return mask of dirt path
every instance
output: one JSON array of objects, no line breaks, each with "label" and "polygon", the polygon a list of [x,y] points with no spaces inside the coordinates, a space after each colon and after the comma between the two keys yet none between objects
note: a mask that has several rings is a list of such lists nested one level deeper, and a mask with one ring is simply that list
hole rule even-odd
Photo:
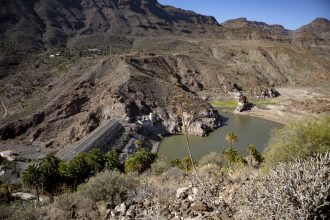
[{"label": "dirt path", "polygon": [[5,118],[7,115],[7,108],[5,106],[3,101],[1,101],[1,105],[3,109],[3,114],[2,118]]}]

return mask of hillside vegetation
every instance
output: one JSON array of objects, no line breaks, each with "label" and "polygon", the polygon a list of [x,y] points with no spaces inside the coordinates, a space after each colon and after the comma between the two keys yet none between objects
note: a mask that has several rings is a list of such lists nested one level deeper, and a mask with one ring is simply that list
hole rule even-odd
[{"label": "hillside vegetation", "polygon": [[[86,218],[99,219],[106,217],[110,219],[133,218],[143,218],[147,219],[156,218],[173,219],[177,216],[199,219],[217,219],[221,218],[250,219],[263,219],[271,217],[282,219],[287,217],[307,219],[314,218],[327,219],[329,215],[329,197],[330,183],[328,179],[330,159],[329,154],[330,147],[329,116],[321,118],[313,118],[294,122],[280,129],[274,131],[274,136],[270,139],[268,147],[263,155],[256,151],[254,146],[248,146],[249,157],[244,158],[235,151],[235,134],[231,133],[226,136],[229,146],[224,153],[212,153],[202,158],[198,164],[198,178],[192,170],[189,158],[173,161],[172,166],[166,161],[159,159],[152,163],[155,157],[142,150],[133,155],[126,161],[125,168],[119,164],[114,151],[104,155],[100,152],[95,150],[87,154],[80,154],[67,165],[50,156],[38,164],[29,167],[37,166],[42,177],[38,185],[43,198],[47,195],[56,195],[53,200],[44,200],[38,203],[18,201],[11,198],[2,205],[2,209],[9,213],[2,213],[3,219],[19,219],[23,216],[27,216],[32,219],[57,219],[66,218],[82,219]],[[29,168],[23,174],[23,183],[26,182],[26,176],[34,172]],[[34,179],[30,187],[34,189],[38,180]],[[50,169],[49,165],[58,167],[54,170]],[[266,173],[262,169],[265,165],[268,169]],[[47,183],[57,183],[60,185],[48,185]],[[44,176],[52,172],[51,176]],[[78,171],[79,175],[75,176]]]}]

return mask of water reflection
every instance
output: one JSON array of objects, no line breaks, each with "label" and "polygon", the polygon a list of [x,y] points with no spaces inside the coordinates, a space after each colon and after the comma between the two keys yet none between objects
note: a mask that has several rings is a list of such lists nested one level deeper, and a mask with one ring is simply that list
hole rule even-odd
[{"label": "water reflection", "polygon": [[[282,125],[277,123],[257,118],[246,116],[235,115],[231,113],[224,112],[219,109],[222,119],[222,124],[223,126],[212,133],[208,136],[203,138],[201,137],[191,136],[190,139],[192,151],[195,160],[197,160],[204,155],[214,151],[221,152],[229,145],[225,140],[225,135],[230,132],[234,132],[238,137],[238,141],[235,145],[237,150],[244,155],[247,155],[246,149],[248,145],[253,144],[259,151],[263,150],[270,136],[270,131],[274,128],[281,127]],[[177,158],[182,158],[187,155],[187,146],[186,148],[184,137],[180,135],[166,137],[162,142],[158,153],[159,157],[167,158],[169,161]]]}]

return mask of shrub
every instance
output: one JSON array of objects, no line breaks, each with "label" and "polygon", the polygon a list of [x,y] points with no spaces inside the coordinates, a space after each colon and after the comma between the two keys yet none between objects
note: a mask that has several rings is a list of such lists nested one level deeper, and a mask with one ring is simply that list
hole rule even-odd
[{"label": "shrub", "polygon": [[264,157],[261,154],[261,153],[256,150],[255,146],[251,145],[249,145],[247,149],[250,156],[252,156],[255,160],[257,162],[260,164],[261,163],[264,161]]},{"label": "shrub", "polygon": [[63,194],[62,194],[56,198],[54,203],[54,207],[58,208],[60,210],[67,211],[71,211],[75,210],[78,202],[76,198],[73,193],[65,193]]},{"label": "shrub", "polygon": [[126,200],[130,193],[134,191],[138,184],[134,175],[128,174],[122,174],[117,171],[104,171],[91,178],[90,178],[88,182],[79,186],[77,192],[83,196],[91,199],[94,201],[103,201],[110,202],[117,205]]},{"label": "shrub", "polygon": [[70,219],[74,218],[81,219],[79,218],[88,219],[100,219],[100,215],[95,203],[90,199],[83,196],[77,193],[66,193],[57,197],[52,205],[47,206],[47,213],[51,220],[52,219]]},{"label": "shrub", "polygon": [[0,203],[8,203],[13,199],[11,195],[17,188],[17,186],[12,184],[3,184],[1,185],[0,186]]},{"label": "shrub", "polygon": [[1,206],[0,204],[0,219],[9,219],[12,214],[13,214],[11,209],[9,205],[2,204]]},{"label": "shrub", "polygon": [[246,219],[329,219],[330,215],[330,189],[329,174],[330,154],[328,153],[322,156],[311,157],[305,160],[297,159],[290,163],[286,164],[281,164],[275,169],[270,171],[267,175],[263,175],[254,178],[245,184],[240,190],[239,195],[243,203],[241,218]]},{"label": "shrub", "polygon": [[13,213],[10,219],[17,220],[40,220],[45,219],[45,217],[46,213],[44,212],[34,204],[24,202],[26,203],[21,203],[21,205],[20,206],[16,206],[12,212]]},{"label": "shrub", "polygon": [[249,155],[246,159],[249,166],[255,168],[259,168],[260,166],[264,161],[264,157],[256,150],[255,146],[251,145],[249,145],[247,149]]},{"label": "shrub", "polygon": [[242,155],[241,155],[235,150],[231,147],[230,147],[226,149],[225,149],[223,153],[224,157],[231,165],[236,164],[247,164],[247,162]]},{"label": "shrub", "polygon": [[[171,166],[180,168],[181,169],[187,172],[189,172],[193,167],[193,165],[189,157],[190,156],[188,156],[184,157],[181,161],[180,159],[176,159],[172,161],[171,162]],[[193,163],[196,165],[198,164],[194,161]]]},{"label": "shrub", "polygon": [[144,149],[141,149],[134,154],[133,154],[126,160],[125,165],[125,172],[137,172],[141,173],[150,168],[151,165],[155,160],[157,156],[157,155],[148,151]]},{"label": "shrub", "polygon": [[214,152],[212,152],[204,156],[200,159],[199,164],[201,166],[206,165],[213,164],[219,167],[222,167],[223,163],[223,155],[220,153]]},{"label": "shrub", "polygon": [[174,180],[179,181],[183,179],[185,175],[186,174],[182,171],[183,170],[177,167],[173,167],[171,168],[165,172],[164,172],[162,176],[163,176],[165,180],[170,180],[170,181]]},{"label": "shrub", "polygon": [[275,166],[280,162],[287,162],[293,159],[298,157],[305,158],[311,156],[316,153],[324,153],[330,151],[330,116],[325,116],[320,118],[315,118],[305,119],[289,123],[289,124],[282,128],[274,130],[271,138],[266,149],[265,156],[265,162],[267,167]]},{"label": "shrub", "polygon": [[170,166],[167,161],[166,161],[162,159],[157,159],[156,162],[154,162],[151,166],[152,173],[155,175],[160,175],[166,171],[170,168]]}]

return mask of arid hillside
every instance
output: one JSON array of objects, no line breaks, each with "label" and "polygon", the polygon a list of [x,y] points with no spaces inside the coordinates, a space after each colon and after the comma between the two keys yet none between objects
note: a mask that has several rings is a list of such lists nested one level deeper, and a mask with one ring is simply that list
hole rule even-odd
[{"label": "arid hillside", "polygon": [[[193,118],[190,134],[204,135],[218,127],[220,122],[218,112],[214,110],[208,102],[228,98],[230,92],[240,90],[250,97],[257,97],[270,87],[307,87],[326,95],[329,95],[330,73],[330,52],[329,33],[330,21],[320,18],[296,30],[287,30],[279,25],[270,25],[241,18],[232,20],[219,24],[214,18],[160,4],[155,0],[140,0],[128,1],[124,0],[88,1],[83,0],[61,1],[1,1],[0,6],[1,51],[0,56],[0,140],[5,141],[13,139],[24,144],[36,143],[44,147],[51,147],[56,150],[83,138],[110,117],[133,121],[142,116],[153,112],[162,123],[163,128],[170,133],[177,133],[181,131],[177,109],[178,97],[188,106],[186,110]],[[327,106],[329,101],[322,100]]]}]

